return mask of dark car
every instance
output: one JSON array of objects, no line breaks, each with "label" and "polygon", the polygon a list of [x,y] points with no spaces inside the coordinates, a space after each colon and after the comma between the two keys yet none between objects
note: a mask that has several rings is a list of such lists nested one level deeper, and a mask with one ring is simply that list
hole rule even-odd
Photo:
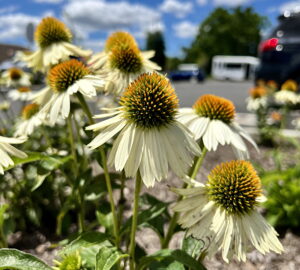
[{"label": "dark car", "polygon": [[173,81],[189,81],[193,79],[198,80],[196,81],[200,82],[204,81],[205,77],[204,72],[200,69],[196,71],[185,70],[181,70],[173,71],[169,72],[168,77]]},{"label": "dark car", "polygon": [[293,79],[300,82],[300,13],[294,13],[286,12],[278,18],[279,22],[278,26],[274,29],[268,39],[262,41],[259,47],[259,54],[261,61],[256,73],[256,80],[262,79],[263,81],[273,80],[280,84],[289,79]]}]

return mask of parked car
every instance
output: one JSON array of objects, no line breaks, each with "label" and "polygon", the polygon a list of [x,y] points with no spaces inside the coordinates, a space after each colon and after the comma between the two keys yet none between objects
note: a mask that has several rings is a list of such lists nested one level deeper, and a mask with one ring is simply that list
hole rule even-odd
[{"label": "parked car", "polygon": [[193,64],[181,64],[180,66],[179,64],[178,70],[169,72],[168,75],[169,78],[173,81],[186,81],[195,80],[199,82],[200,82],[204,81],[205,77],[204,71],[197,66],[199,65]]},{"label": "parked car", "polygon": [[289,79],[293,79],[300,82],[300,12],[293,12],[287,11],[282,15],[278,17],[279,23],[265,41],[262,41],[259,47],[259,56],[261,60],[256,72],[256,80],[262,79],[266,81],[273,80],[280,84]]}]

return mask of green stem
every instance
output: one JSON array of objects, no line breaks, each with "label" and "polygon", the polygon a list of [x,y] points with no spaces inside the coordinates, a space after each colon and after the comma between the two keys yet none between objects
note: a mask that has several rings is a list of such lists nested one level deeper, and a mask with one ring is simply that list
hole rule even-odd
[{"label": "green stem", "polygon": [[74,140],[74,136],[72,124],[72,116],[71,113],[68,117],[67,121],[69,133],[69,137],[71,149],[72,154],[74,162],[74,170],[77,176],[78,170],[77,168],[78,164],[77,158],[75,145]]},{"label": "green stem", "polygon": [[90,124],[94,124],[95,122],[93,118],[92,114],[82,94],[78,92],[79,93],[76,93],[78,99],[81,105],[83,110],[88,118]]},{"label": "green stem", "polygon": [[120,196],[118,214],[119,227],[121,227],[123,215],[125,200],[124,190],[125,186],[125,175],[124,171],[122,171],[121,176]]},{"label": "green stem", "polygon": [[[163,249],[167,248],[172,237],[177,223],[177,221],[179,214],[178,212],[175,212],[172,217],[168,228],[167,233],[162,245],[162,249]],[[195,157],[193,167],[192,165],[191,170],[189,173],[189,177],[193,179],[195,179],[198,172],[204,160],[204,158],[206,155],[207,151],[206,147],[203,147],[202,152],[202,153],[199,157]],[[180,196],[177,201],[177,202],[181,200],[183,198]],[[185,184],[184,187],[185,187],[189,186]]]},{"label": "green stem", "polygon": [[120,243],[119,234],[119,230],[117,214],[115,207],[111,182],[110,176],[108,171],[106,157],[104,149],[101,147],[100,146],[100,151],[105,178],[106,183],[108,191],[109,198],[110,204],[111,209],[113,217],[113,226],[116,243],[116,245],[118,248]]},{"label": "green stem", "polygon": [[130,239],[129,251],[130,259],[130,270],[134,270],[135,268],[135,248],[136,244],[135,242],[135,238],[137,227],[138,212],[139,200],[139,196],[141,188],[141,184],[142,180],[139,172],[138,172],[136,177],[135,186],[134,197],[133,210],[132,223]]}]

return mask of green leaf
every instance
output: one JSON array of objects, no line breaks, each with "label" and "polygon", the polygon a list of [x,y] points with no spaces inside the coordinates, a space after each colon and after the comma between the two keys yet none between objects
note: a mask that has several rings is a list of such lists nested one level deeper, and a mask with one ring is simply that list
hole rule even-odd
[{"label": "green leaf", "polygon": [[101,225],[110,232],[114,231],[113,230],[113,217],[112,212],[110,212],[107,214],[101,213],[100,211],[96,211],[96,215],[97,219],[100,224]]},{"label": "green leaf", "polygon": [[118,251],[116,247],[101,247],[96,257],[96,270],[110,270],[120,259],[130,256],[127,254],[123,254],[119,251]]},{"label": "green leaf", "polygon": [[83,248],[85,248],[93,246],[99,246],[99,248],[105,246],[111,246],[111,244],[108,240],[108,238],[106,234],[98,232],[85,232],[80,235],[74,240],[69,243],[60,253],[62,255],[67,255]]},{"label": "green leaf", "polygon": [[47,173],[42,175],[39,175],[39,173],[35,179],[35,182],[33,188],[32,186],[31,191],[34,191],[42,185],[47,176],[49,176],[50,172]]},{"label": "green leaf", "polygon": [[25,253],[15,249],[0,249],[0,269],[4,269],[29,270],[52,270],[52,268],[42,261],[34,256],[30,254]]},{"label": "green leaf", "polygon": [[194,258],[195,258],[200,254],[202,247],[203,249],[204,243],[204,242],[200,240],[196,239],[191,236],[184,238],[182,245],[182,250],[186,252],[188,254]]},{"label": "green leaf", "polygon": [[[137,222],[138,226],[139,226],[147,225],[147,221],[148,222],[156,217],[157,217],[163,213],[166,209],[167,208],[166,204],[162,203],[157,203],[159,204],[155,205],[152,207],[139,213]],[[122,234],[126,233],[131,227],[132,220],[132,216],[124,225],[122,228],[121,233]]]},{"label": "green leaf", "polygon": [[145,269],[148,265],[155,261],[162,261],[166,259],[171,259],[180,263],[187,266],[188,267],[195,270],[205,270],[206,268],[200,263],[184,251],[180,250],[175,250],[163,249],[153,254],[146,256],[142,258],[141,259],[137,267],[137,270],[141,270]]}]

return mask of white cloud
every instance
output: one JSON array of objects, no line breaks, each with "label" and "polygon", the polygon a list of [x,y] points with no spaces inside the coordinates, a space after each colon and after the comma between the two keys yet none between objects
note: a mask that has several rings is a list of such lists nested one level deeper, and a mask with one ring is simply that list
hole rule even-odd
[{"label": "white cloud", "polygon": [[197,3],[202,6],[207,4],[207,0],[197,0]]},{"label": "white cloud", "polygon": [[284,13],[286,11],[295,11],[299,12],[300,10],[300,1],[289,1],[291,2],[287,2],[279,6],[279,11],[280,13]]},{"label": "white cloud", "polygon": [[25,36],[26,28],[28,23],[32,23],[37,24],[40,20],[40,18],[35,16],[31,16],[26,14],[20,13],[15,13],[17,14],[0,15],[0,40],[3,41],[10,42],[18,38],[24,38],[25,40]]},{"label": "white cloud", "polygon": [[216,5],[234,6],[242,5],[247,3],[251,1],[252,0],[213,0],[213,3]]},{"label": "white cloud", "polygon": [[33,0],[34,2],[39,3],[43,3],[56,4],[61,3],[65,0]]},{"label": "white cloud", "polygon": [[192,12],[193,8],[193,4],[190,2],[174,0],[163,0],[165,1],[161,4],[160,9],[163,12],[167,13],[171,13],[175,15],[176,17],[181,18],[185,17],[188,13]]},{"label": "white cloud", "polygon": [[175,31],[175,35],[180,38],[190,38],[195,37],[198,32],[198,25],[196,24],[194,24],[188,21],[184,21],[177,24],[173,25],[173,30]]},{"label": "white cloud", "polygon": [[103,32],[119,30],[121,29],[129,31],[137,35],[143,37],[147,31],[162,31],[164,28],[160,12],[146,6],[139,4],[131,4],[127,2],[110,2],[102,0],[99,1],[95,0],[89,0],[83,1],[73,0],[64,6],[63,11],[63,16],[66,23],[72,27],[76,32],[78,36],[87,37],[92,33],[103,31]]}]

